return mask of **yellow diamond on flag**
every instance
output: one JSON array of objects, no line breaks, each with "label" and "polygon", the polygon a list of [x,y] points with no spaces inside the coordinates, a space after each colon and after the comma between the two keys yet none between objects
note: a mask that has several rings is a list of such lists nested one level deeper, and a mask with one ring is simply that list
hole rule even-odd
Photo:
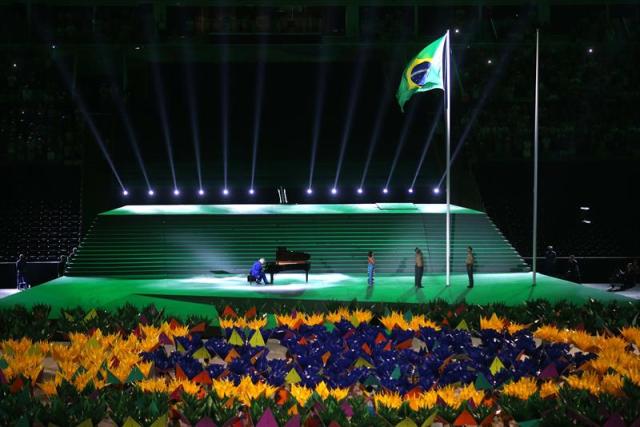
[{"label": "yellow diamond on flag", "polygon": [[125,421],[122,427],[141,427],[141,425],[134,420],[130,415]]},{"label": "yellow diamond on flag", "polygon": [[463,330],[468,331],[469,329],[468,325],[465,319],[464,319],[460,321],[460,322],[455,329],[458,330]]}]

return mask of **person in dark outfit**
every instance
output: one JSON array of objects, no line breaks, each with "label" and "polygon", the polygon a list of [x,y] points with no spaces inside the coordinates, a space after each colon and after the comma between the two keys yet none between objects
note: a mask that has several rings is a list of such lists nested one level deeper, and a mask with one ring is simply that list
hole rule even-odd
[{"label": "person in dark outfit", "polygon": [[570,255],[567,268],[566,277],[568,280],[573,281],[577,283],[581,283],[580,276],[580,270],[578,262],[574,255]]},{"label": "person in dark outfit", "polygon": [[545,273],[550,276],[554,276],[556,269],[556,257],[557,255],[552,246],[548,246],[545,252]]},{"label": "person in dark outfit", "polygon": [[473,288],[474,284],[474,275],[473,277],[474,271],[475,257],[473,253],[473,250],[471,246],[469,246],[467,251],[467,255],[465,263],[469,281],[468,288]]},{"label": "person in dark outfit", "polygon": [[424,261],[422,251],[416,247],[415,250],[415,288],[422,288],[422,278],[424,270]]},{"label": "person in dark outfit", "polygon": [[25,273],[26,266],[27,262],[25,256],[22,254],[20,254],[16,263],[16,275],[17,289],[22,290],[28,288],[29,286],[26,281],[24,273]]},{"label": "person in dark outfit", "polygon": [[65,255],[61,255],[58,263],[57,268],[58,277],[59,277],[63,276],[66,268],[67,258]]},{"label": "person in dark outfit", "polygon": [[368,254],[368,286],[372,287],[374,283],[375,267],[376,261],[374,256],[373,251],[369,251]]}]

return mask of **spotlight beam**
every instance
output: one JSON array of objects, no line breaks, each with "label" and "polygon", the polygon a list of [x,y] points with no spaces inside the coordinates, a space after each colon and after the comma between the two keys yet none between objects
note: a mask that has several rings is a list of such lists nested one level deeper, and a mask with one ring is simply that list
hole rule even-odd
[{"label": "spotlight beam", "polygon": [[374,126],[368,152],[360,182],[359,189],[361,189],[364,185],[372,158],[374,150],[379,140],[384,117],[386,113],[389,99],[386,95],[389,85],[387,81],[384,92],[383,99],[380,101],[374,124]]},{"label": "spotlight beam", "polygon": [[[477,119],[479,113],[483,108],[487,100],[492,93],[495,86],[500,79],[513,50],[517,44],[517,40],[521,33],[524,27],[524,22],[519,22],[514,25],[521,25],[513,30],[509,38],[509,41],[499,60],[495,70],[488,83],[484,86],[483,91],[479,100],[475,106],[470,119],[467,123],[457,143],[450,160],[450,165],[452,165],[457,157]],[[438,187],[441,187],[443,182],[446,177],[446,169],[442,175],[439,181]]]},{"label": "spotlight beam", "polygon": [[184,46],[185,61],[186,81],[187,95],[190,119],[190,123],[192,130],[192,135],[197,172],[199,186],[200,190],[203,187],[200,150],[200,144],[199,123],[197,107],[197,97],[194,86],[194,81],[195,81],[193,68],[191,63],[192,57],[192,53],[189,45],[188,44]]},{"label": "spotlight beam", "polygon": [[80,93],[75,90],[74,87],[73,80],[69,72],[64,65],[56,58],[53,59],[65,83],[77,105],[80,112],[91,133],[99,147],[113,174],[121,188],[122,193],[127,191],[121,179],[109,154],[105,144],[92,118],[84,100]]},{"label": "spotlight beam", "polygon": [[220,98],[221,102],[221,137],[223,156],[223,174],[224,188],[228,189],[228,146],[229,132],[228,128],[229,114],[229,88],[228,90],[229,82],[228,57],[229,56],[228,47],[225,39],[222,42],[221,52],[222,56],[220,64],[220,74],[221,94]]},{"label": "spotlight beam", "polygon": [[252,156],[252,164],[250,189],[254,188],[256,169],[259,140],[261,120],[262,110],[265,73],[265,67],[266,45],[264,42],[260,45],[259,60],[257,69],[256,90],[256,103],[254,113],[253,151]]},{"label": "spotlight beam", "polygon": [[364,72],[364,67],[366,59],[366,55],[365,52],[361,52],[354,74],[351,94],[347,112],[347,117],[343,131],[341,142],[339,155],[334,182],[332,188],[337,188],[343,163],[347,144],[350,136],[355,108],[358,98]]},{"label": "spotlight beam", "polygon": [[397,145],[392,163],[389,172],[384,188],[388,188],[399,159],[400,154],[407,138],[409,127],[415,114],[416,109],[416,103],[413,103],[410,108],[408,113],[405,117],[402,128],[400,137]]},{"label": "spotlight beam", "polygon": [[97,34],[96,39],[99,52],[105,60],[104,62],[106,66],[112,89],[112,93],[115,92],[114,96],[112,97],[124,126],[130,144],[135,156],[148,189],[151,189],[150,181],[142,157],[137,138],[132,125],[131,120],[123,100],[124,98],[117,83],[116,74],[112,58],[108,53],[104,47],[104,43],[101,37]]},{"label": "spotlight beam", "polygon": [[319,67],[317,79],[317,87],[315,101],[315,117],[312,136],[312,141],[309,174],[309,179],[307,188],[311,188],[313,183],[313,178],[314,174],[317,150],[320,132],[320,127],[322,120],[324,105],[326,82],[327,67],[326,62],[322,62]]},{"label": "spotlight beam", "polygon": [[443,104],[442,102],[438,109],[438,113],[434,119],[420,157],[410,188],[414,188],[428,151],[432,142],[438,124],[442,116],[443,108]]},{"label": "spotlight beam", "polygon": [[[87,108],[83,98],[75,89],[76,87],[74,81],[66,67],[58,60],[57,56],[53,56],[53,60],[64,82],[72,97],[76,101],[79,110],[83,118],[100,149],[113,174],[121,188],[122,193],[126,192],[128,193],[118,173],[99,132]],[[40,23],[38,19],[34,19],[36,30],[46,42],[55,48],[55,45],[51,43],[53,39],[51,30]]]}]

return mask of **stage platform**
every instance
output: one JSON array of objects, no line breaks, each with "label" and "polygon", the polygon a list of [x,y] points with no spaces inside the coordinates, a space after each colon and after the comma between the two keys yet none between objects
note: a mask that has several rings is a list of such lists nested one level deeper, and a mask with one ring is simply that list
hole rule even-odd
[{"label": "stage platform", "polygon": [[528,300],[543,299],[553,302],[564,301],[581,304],[592,298],[603,302],[616,301],[631,301],[626,297],[539,274],[537,286],[531,287],[532,273],[477,274],[475,288],[467,289],[467,275],[458,274],[452,275],[452,286],[444,287],[444,275],[426,275],[423,281],[424,288],[417,290],[413,287],[413,276],[377,275],[374,287],[368,289],[365,274],[326,273],[309,275],[309,283],[305,283],[303,274],[283,274],[276,276],[276,284],[265,286],[248,285],[245,275],[209,275],[164,279],[109,278],[91,277],[63,277],[0,300],[0,308],[18,304],[30,307],[36,304],[47,304],[52,306],[52,316],[59,316],[61,308],[81,307],[86,310],[98,307],[111,310],[128,303],[141,307],[151,304],[164,308],[168,314],[183,317],[194,315],[205,316],[217,320],[217,313],[213,305],[223,300],[243,299],[300,300],[319,307],[327,301],[370,303],[407,303],[420,304],[440,299],[453,303],[465,301],[470,304],[502,303],[506,305],[519,305]]}]

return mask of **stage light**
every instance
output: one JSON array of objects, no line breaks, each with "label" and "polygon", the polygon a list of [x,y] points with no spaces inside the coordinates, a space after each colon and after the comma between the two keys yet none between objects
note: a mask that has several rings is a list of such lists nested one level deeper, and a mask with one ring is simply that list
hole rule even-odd
[{"label": "stage light", "polygon": [[459,34],[460,32],[461,31],[457,28],[454,29],[455,34]]},{"label": "stage light", "polygon": [[591,54],[594,52],[594,49],[590,47],[590,49],[589,47],[587,51],[590,55]]},{"label": "stage light", "polygon": [[385,186],[385,188],[383,188],[382,192],[385,194],[389,193],[388,192],[388,190]]},{"label": "stage light", "polygon": [[13,63],[13,68],[17,68],[17,63]]},{"label": "stage light", "polygon": [[585,211],[589,211],[590,209],[590,207],[582,206],[581,205],[580,210]]},{"label": "stage light", "polygon": [[142,48],[140,46],[136,46],[135,49],[135,50],[139,50]]},{"label": "stage light", "polygon": [[151,196],[153,196],[155,194],[153,190],[151,189],[148,190],[148,195]]},{"label": "stage light", "polygon": [[313,192],[312,188],[307,188],[306,193],[309,195],[311,195]]},{"label": "stage light", "polygon": [[358,188],[357,191],[358,194],[362,194],[363,193],[363,189],[362,188]]},{"label": "stage light", "polygon": [[180,193],[179,189],[175,188],[177,189],[174,189],[173,194],[176,196],[180,195]]},{"label": "stage light", "polygon": [[56,49],[56,45],[54,44],[52,44],[51,47],[52,49]]},{"label": "stage light", "polygon": [[229,194],[229,190],[226,188],[224,188],[223,191],[223,195],[227,196]]},{"label": "stage light", "polygon": [[249,189],[249,194],[252,195],[256,194],[255,193],[254,189],[252,188]]},{"label": "stage light", "polygon": [[591,224],[591,221],[589,220],[582,220],[582,223],[587,224]]},{"label": "stage light", "polygon": [[440,193],[440,189],[437,187],[436,186],[433,190],[433,193],[437,195],[438,194]]},{"label": "stage light", "polygon": [[408,193],[413,194],[414,191],[413,188],[409,188],[408,191]]},{"label": "stage light", "polygon": [[205,192],[204,191],[202,188],[198,190],[198,194],[201,196],[203,196]]},{"label": "stage light", "polygon": [[491,65],[492,64],[492,60],[490,59],[488,59],[487,62],[487,64]]},{"label": "stage light", "polygon": [[337,193],[337,187],[336,189],[335,187],[331,189],[331,194],[336,195]]},{"label": "stage light", "polygon": [[122,192],[123,196],[127,196],[129,194],[127,190],[125,189],[124,188]]}]

